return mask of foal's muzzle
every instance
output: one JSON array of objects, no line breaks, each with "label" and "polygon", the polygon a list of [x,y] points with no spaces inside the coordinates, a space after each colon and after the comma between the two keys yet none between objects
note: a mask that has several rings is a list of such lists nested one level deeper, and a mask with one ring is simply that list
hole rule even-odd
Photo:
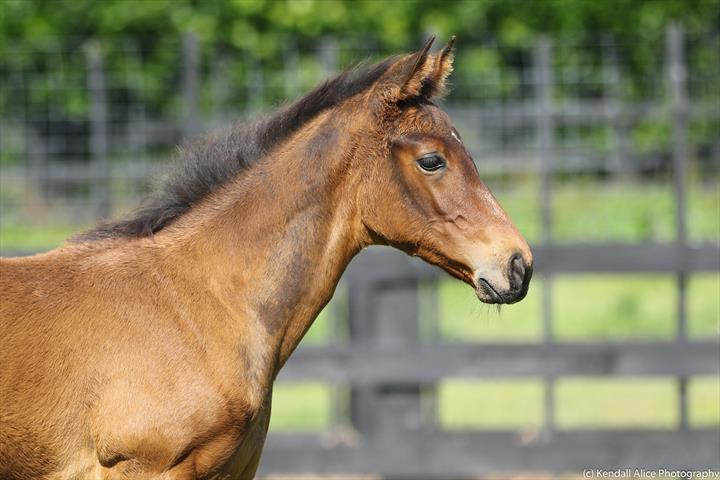
[{"label": "foal's muzzle", "polygon": [[477,285],[478,295],[483,302],[493,304],[510,304],[515,303],[521,300],[526,296],[533,269],[531,262],[527,264],[520,253],[516,253],[511,256],[507,266],[508,289],[502,290],[492,285],[489,281],[484,278],[478,278]]}]

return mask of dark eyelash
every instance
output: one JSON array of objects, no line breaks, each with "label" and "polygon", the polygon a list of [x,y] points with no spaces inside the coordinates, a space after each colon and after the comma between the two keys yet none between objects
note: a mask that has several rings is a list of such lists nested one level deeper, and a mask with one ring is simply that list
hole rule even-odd
[{"label": "dark eyelash", "polygon": [[436,154],[428,154],[416,160],[420,167],[424,170],[429,172],[433,172],[445,167],[445,161],[440,155]]}]

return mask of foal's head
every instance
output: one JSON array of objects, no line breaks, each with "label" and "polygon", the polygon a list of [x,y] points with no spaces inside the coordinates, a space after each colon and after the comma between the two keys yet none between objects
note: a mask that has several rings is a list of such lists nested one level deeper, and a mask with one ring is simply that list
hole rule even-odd
[{"label": "foal's head", "polygon": [[374,84],[362,99],[370,114],[362,142],[357,151],[365,157],[356,164],[360,181],[358,205],[363,226],[374,242],[392,245],[437,265],[474,288],[480,300],[486,303],[515,303],[526,295],[532,272],[532,255],[526,242],[480,178],[474,163],[448,116],[432,102],[432,98],[443,94],[446,79],[452,69],[452,40],[439,54],[428,54],[431,41],[417,53],[399,58]]}]

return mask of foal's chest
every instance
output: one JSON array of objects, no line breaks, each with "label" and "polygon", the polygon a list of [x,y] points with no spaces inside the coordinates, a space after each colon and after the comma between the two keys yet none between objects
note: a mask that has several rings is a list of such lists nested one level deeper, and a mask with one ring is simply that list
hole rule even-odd
[{"label": "foal's chest", "polygon": [[[230,440],[224,445],[217,445],[221,450],[223,446],[231,446],[232,452],[227,460],[220,461],[221,466],[214,470],[215,474],[209,475],[209,478],[220,480],[238,480],[253,479],[258,467],[268,428],[270,415],[270,408],[268,402],[248,424],[239,440]],[[198,450],[197,455],[201,458],[206,455],[213,455],[213,445],[209,445]],[[222,443],[222,438],[217,439]]]}]

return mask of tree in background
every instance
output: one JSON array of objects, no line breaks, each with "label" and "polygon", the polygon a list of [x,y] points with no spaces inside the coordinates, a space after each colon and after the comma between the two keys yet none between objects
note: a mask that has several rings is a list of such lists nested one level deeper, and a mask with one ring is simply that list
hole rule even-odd
[{"label": "tree in background", "polygon": [[[338,47],[338,68],[367,56],[395,53],[417,47],[430,32],[443,37],[456,34],[459,42],[458,63],[461,67],[454,78],[456,99],[479,101],[511,95],[519,98],[528,84],[519,76],[535,37],[541,33],[558,40],[570,38],[574,46],[569,53],[557,52],[555,58],[559,64],[581,64],[596,76],[591,67],[604,61],[597,46],[605,42],[618,43],[623,73],[622,95],[633,98],[648,94],[647,78],[656,79],[663,52],[665,26],[674,21],[700,36],[717,30],[720,20],[720,0],[212,0],[0,0],[0,116],[12,116],[15,111],[44,113],[50,103],[59,117],[83,119],[87,114],[85,56],[81,54],[93,42],[102,47],[113,102],[120,104],[141,101],[149,114],[177,113],[182,100],[168,92],[179,92],[182,37],[189,32],[200,40],[203,72],[201,82],[203,105],[209,105],[218,88],[212,79],[225,76],[228,103],[243,108],[281,102],[306,90],[319,79],[314,49],[323,38],[332,38]],[[718,52],[717,35],[712,42],[688,59],[697,76],[716,77],[718,61],[709,60]],[[288,88],[284,71],[289,51],[297,53],[298,74],[294,88]],[[58,96],[45,72],[80,72],[61,79],[68,87]],[[503,71],[503,81],[479,89],[477,78]],[[256,66],[262,77],[253,81],[262,92],[245,87]],[[651,145],[664,134],[662,130],[654,129],[648,137]],[[16,85],[28,92],[26,99],[14,93]],[[123,78],[125,71],[142,72],[142,76]],[[588,89],[583,95],[592,96],[591,82],[584,82]],[[224,64],[221,74],[208,70]],[[16,72],[31,72],[19,77]]]}]

